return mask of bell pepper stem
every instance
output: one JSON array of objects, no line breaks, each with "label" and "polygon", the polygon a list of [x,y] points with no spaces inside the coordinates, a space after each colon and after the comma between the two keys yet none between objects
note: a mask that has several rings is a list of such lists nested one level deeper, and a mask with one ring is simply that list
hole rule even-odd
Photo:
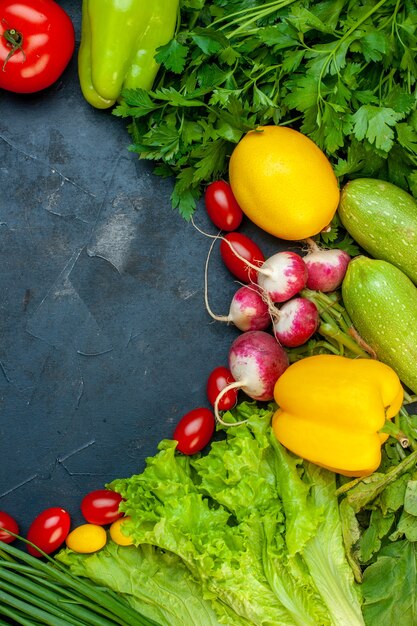
[{"label": "bell pepper stem", "polygon": [[397,423],[390,420],[386,420],[383,428],[379,432],[388,434],[396,439],[404,449],[410,447],[410,439],[405,434],[399,427]]},{"label": "bell pepper stem", "polygon": [[410,415],[403,404],[396,418],[396,422],[402,429],[410,440],[410,446],[413,450],[417,450],[417,443],[415,438],[417,437],[417,428],[415,424],[415,415]]}]

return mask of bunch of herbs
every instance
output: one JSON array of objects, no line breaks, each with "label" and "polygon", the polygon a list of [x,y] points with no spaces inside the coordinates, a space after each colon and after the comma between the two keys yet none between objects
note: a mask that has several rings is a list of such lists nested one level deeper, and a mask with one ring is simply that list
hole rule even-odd
[{"label": "bunch of herbs", "polygon": [[[179,25],[175,37],[156,52],[161,68],[152,91],[126,90],[121,103],[114,110],[115,115],[128,118],[132,144],[130,148],[142,158],[156,162],[155,173],[166,177],[173,176],[175,182],[171,201],[185,219],[190,219],[207,183],[219,178],[227,178],[228,159],[235,145],[247,131],[263,124],[282,124],[300,130],[318,144],[331,160],[340,181],[359,176],[380,177],[417,194],[417,122],[416,99],[417,6],[414,0],[296,0],[182,0]],[[328,236],[328,242],[337,234],[337,227]]]}]

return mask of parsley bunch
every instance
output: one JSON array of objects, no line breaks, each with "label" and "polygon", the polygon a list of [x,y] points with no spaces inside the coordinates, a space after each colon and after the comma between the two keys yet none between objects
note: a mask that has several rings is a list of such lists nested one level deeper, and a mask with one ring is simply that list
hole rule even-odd
[{"label": "parsley bunch", "polygon": [[130,148],[142,158],[157,161],[156,174],[175,177],[172,203],[186,220],[190,218],[207,183],[220,177],[227,178],[228,157],[243,134],[261,124],[284,124],[301,131],[318,144],[330,159],[340,180],[361,176],[379,177],[417,194],[417,6],[414,0],[298,0],[182,0],[179,24],[175,38],[159,49],[156,56],[161,68],[152,91],[128,90],[123,93],[123,102],[113,110],[115,115],[130,118],[129,129],[133,142]]}]

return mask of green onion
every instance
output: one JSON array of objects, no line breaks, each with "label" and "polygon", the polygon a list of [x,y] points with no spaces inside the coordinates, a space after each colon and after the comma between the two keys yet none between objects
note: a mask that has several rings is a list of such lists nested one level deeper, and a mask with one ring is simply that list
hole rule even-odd
[{"label": "green onion", "polygon": [[[2,611],[6,617],[13,619],[13,623],[18,624],[22,626],[35,626],[43,623],[31,618],[29,619],[23,614],[17,610],[13,609],[14,608],[3,606]],[[6,622],[0,621],[0,626],[10,626],[10,622]]]},{"label": "green onion", "polygon": [[80,578],[69,572],[64,566],[45,554],[47,563],[8,544],[2,543],[0,550],[0,616],[12,619],[15,624],[35,626],[40,623],[55,626],[159,626],[156,622],[144,616],[129,605],[125,600],[110,589],[96,586],[86,579]]}]

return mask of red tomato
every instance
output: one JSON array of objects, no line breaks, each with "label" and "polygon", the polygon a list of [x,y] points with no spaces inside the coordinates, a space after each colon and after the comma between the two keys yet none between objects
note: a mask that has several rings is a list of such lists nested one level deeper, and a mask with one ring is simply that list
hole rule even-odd
[{"label": "red tomato", "polygon": [[87,522],[100,526],[112,523],[121,517],[123,513],[119,511],[119,506],[122,499],[121,495],[113,491],[106,489],[100,489],[89,493],[83,499],[81,503],[81,511]]},{"label": "red tomato", "polygon": [[0,542],[9,543],[13,542],[16,538],[12,535],[11,535],[6,531],[10,531],[18,535],[19,531],[17,522],[8,514],[6,512],[0,511]]},{"label": "red tomato", "polygon": [[[220,365],[210,373],[207,383],[207,396],[210,403],[214,406],[217,397],[222,390],[231,383],[236,382],[229,369]],[[218,410],[228,410],[232,408],[236,405],[238,393],[238,389],[231,389],[223,395],[218,404]]]},{"label": "red tomato", "polygon": [[259,247],[248,237],[242,233],[234,232],[226,234],[224,238],[232,244],[233,249],[226,241],[222,240],[220,246],[220,252],[224,263],[231,273],[241,281],[247,283],[252,282],[256,282],[256,271],[248,266],[245,262],[238,258],[234,252],[234,250],[242,257],[251,263],[257,266],[261,266],[266,259]]},{"label": "red tomato", "polygon": [[[29,528],[27,536],[27,540],[34,544],[47,554],[54,552],[65,541],[70,529],[70,516],[67,511],[59,507],[51,507],[41,512],[33,521]],[[32,546],[28,545],[27,548],[29,553],[37,558],[43,555]]]},{"label": "red tomato", "polygon": [[215,226],[224,231],[232,231],[237,229],[241,223],[243,217],[243,213],[237,202],[230,185],[226,181],[219,180],[208,185],[205,194],[205,204],[208,215]]},{"label": "red tomato", "polygon": [[209,409],[200,407],[192,410],[183,416],[177,425],[172,438],[178,442],[177,449],[184,454],[191,455],[202,450],[210,441],[214,431],[215,425],[215,418],[213,412]]},{"label": "red tomato", "polygon": [[0,88],[19,93],[32,93],[48,87],[58,79],[67,65],[74,51],[75,40],[74,27],[67,13],[53,0],[0,0]]}]

